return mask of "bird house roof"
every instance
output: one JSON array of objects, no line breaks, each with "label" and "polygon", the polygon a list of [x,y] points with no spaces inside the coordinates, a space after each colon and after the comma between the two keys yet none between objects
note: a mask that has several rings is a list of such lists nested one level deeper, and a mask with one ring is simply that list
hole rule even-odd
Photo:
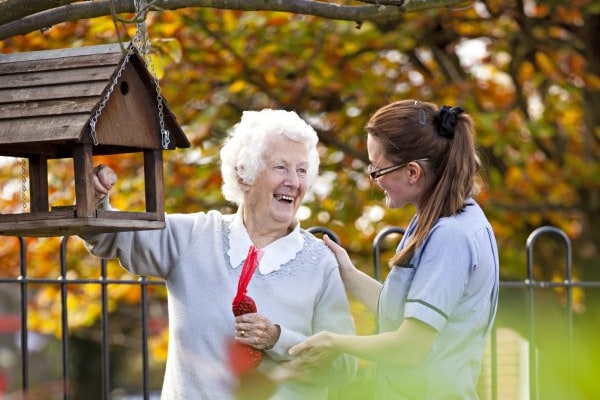
[{"label": "bird house roof", "polygon": [[[94,154],[113,154],[163,148],[160,122],[156,81],[147,69],[142,58],[135,48],[126,46],[131,52],[124,51],[120,44],[9,54],[0,54],[0,155],[21,157],[33,154],[51,158],[61,158],[72,156],[74,144],[93,143]],[[168,149],[189,147],[190,144],[165,100],[161,98],[164,127],[168,132]],[[93,134],[89,124],[100,107],[101,108]]]}]

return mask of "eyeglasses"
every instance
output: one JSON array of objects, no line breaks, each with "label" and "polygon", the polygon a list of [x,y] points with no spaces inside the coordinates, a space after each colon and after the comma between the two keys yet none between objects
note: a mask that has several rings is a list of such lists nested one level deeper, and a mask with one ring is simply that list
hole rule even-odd
[{"label": "eyeglasses", "polygon": [[419,161],[425,161],[429,158],[421,158],[404,163],[388,167],[382,168],[376,170],[372,169],[375,168],[371,165],[368,166],[367,171],[371,179],[375,180],[385,175],[394,171],[402,168],[408,165],[409,163]]}]

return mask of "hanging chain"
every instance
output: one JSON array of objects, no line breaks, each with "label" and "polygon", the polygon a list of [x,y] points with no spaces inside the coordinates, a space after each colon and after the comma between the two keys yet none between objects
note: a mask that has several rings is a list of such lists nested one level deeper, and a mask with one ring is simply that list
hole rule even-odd
[{"label": "hanging chain", "polygon": [[[134,0],[137,21],[136,26],[136,33],[132,41],[135,48],[137,48],[154,80],[157,97],[156,96],[161,136],[161,144],[164,149],[168,149],[170,141],[170,132],[165,128],[163,99],[160,88],[159,81],[156,74],[150,51],[150,42],[145,21],[147,10],[147,5],[146,0]],[[90,122],[90,132],[94,145],[98,144],[96,133],[96,124],[127,64],[134,49],[130,47],[115,77]],[[143,16],[139,15],[143,10]]]},{"label": "hanging chain", "polygon": [[[136,33],[133,40],[135,46],[141,54],[144,61],[154,80],[157,97],[156,96],[160,127],[161,137],[162,148],[167,150],[170,142],[170,133],[165,127],[164,118],[163,99],[160,87],[159,82],[151,55],[150,42],[145,20],[145,16],[147,12],[147,0],[134,0],[135,8],[138,21],[136,28]],[[142,10],[144,14],[142,18],[139,14]]]},{"label": "hanging chain", "polygon": [[126,56],[123,61],[118,71],[109,88],[106,93],[102,99],[98,108],[93,116],[90,121],[90,134],[92,138],[94,145],[98,145],[98,142],[96,134],[96,126],[97,122],[111,95],[127,64],[132,53],[132,49],[129,49]]},{"label": "hanging chain", "polygon": [[27,172],[26,168],[27,166],[27,162],[25,158],[21,158],[21,165],[22,173],[21,177],[22,181],[22,203],[23,211],[25,212],[27,208]]}]

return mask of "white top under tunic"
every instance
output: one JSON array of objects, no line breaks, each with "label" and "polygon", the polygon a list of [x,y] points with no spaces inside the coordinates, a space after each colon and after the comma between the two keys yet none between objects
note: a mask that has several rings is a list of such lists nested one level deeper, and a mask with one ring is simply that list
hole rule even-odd
[{"label": "white top under tunic", "polygon": [[[216,211],[204,213],[166,215],[166,229],[159,230],[82,235],[92,253],[103,258],[118,258],[125,268],[136,274],[164,278],[168,292],[169,334],[168,355],[162,393],[162,400],[231,400],[236,383],[226,367],[226,343],[235,337],[235,323],[231,305],[236,292],[242,265],[251,243],[240,214],[223,215]],[[324,330],[353,335],[354,327],[347,299],[334,256],[324,243],[297,226],[291,233],[265,247],[262,259],[248,286],[248,295],[255,300],[259,312],[281,327],[281,335],[275,346],[266,351],[259,369],[265,370],[284,360],[289,360],[288,349],[314,333]],[[344,354],[336,359],[331,367],[316,374],[310,383],[291,382],[280,385],[273,399],[327,399],[327,385],[347,383],[356,372],[356,360]]]},{"label": "white top under tunic", "polygon": [[[378,305],[378,325],[381,332],[397,330],[405,318],[415,318],[433,327],[439,334],[421,368],[399,368],[379,367],[375,386],[377,399],[456,399],[465,400],[478,398],[476,388],[486,341],[495,317],[498,296],[499,264],[497,246],[492,229],[479,205],[470,198],[463,212],[453,216],[439,219],[420,248],[418,248],[409,265],[394,266],[384,282]],[[398,248],[400,250],[414,231],[418,222],[418,216],[414,216]]]}]

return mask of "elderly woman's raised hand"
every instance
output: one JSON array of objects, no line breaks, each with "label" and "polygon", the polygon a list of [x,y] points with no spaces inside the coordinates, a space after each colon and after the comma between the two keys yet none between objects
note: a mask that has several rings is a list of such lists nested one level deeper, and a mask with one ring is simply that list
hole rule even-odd
[{"label": "elderly woman's raised hand", "polygon": [[98,202],[102,201],[108,194],[111,188],[115,185],[117,181],[117,177],[114,171],[109,167],[105,165],[101,164],[94,168],[93,180],[94,188],[94,195],[97,203]]}]

